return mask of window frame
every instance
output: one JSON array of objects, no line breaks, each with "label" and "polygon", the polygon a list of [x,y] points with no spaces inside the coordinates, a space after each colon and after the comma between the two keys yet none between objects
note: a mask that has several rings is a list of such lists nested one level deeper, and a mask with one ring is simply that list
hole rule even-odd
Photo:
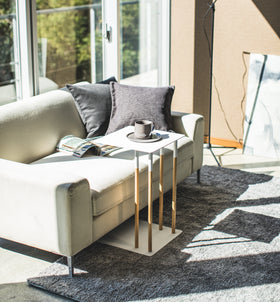
[{"label": "window frame", "polygon": [[35,0],[27,1],[29,0],[16,0],[16,9],[17,31],[17,40],[19,52],[19,64],[17,64],[18,71],[16,73],[20,75],[19,84],[19,90],[17,93],[19,99],[27,98],[35,95],[39,93],[39,83],[38,52],[37,43],[36,4]]},{"label": "window frame", "polygon": [[[15,0],[16,8],[16,16],[14,19],[14,45],[15,75],[16,96],[19,100],[39,94],[39,70],[38,55],[37,32],[37,23],[36,0]],[[115,1],[112,7],[112,0],[102,0],[102,9],[104,18],[103,27],[103,77],[105,78],[114,75],[120,80],[120,58],[121,54],[120,47],[120,0]],[[159,21],[161,24],[161,32],[159,36],[159,43],[161,51],[158,60],[159,71],[158,86],[170,85],[170,0],[159,0],[161,8],[161,18]],[[111,41],[105,38],[106,32],[111,26],[113,32]]]}]

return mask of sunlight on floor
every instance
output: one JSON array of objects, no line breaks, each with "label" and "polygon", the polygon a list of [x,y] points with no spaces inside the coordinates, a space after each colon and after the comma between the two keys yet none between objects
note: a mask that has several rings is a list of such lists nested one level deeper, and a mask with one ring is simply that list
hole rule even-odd
[{"label": "sunlight on floor", "polygon": [[[259,198],[268,198],[279,197],[280,178],[276,177],[273,177],[272,179],[267,182],[249,185],[248,189],[240,195],[237,201],[248,200],[252,199],[251,200]],[[265,197],[264,194],[264,189],[265,191]]]},{"label": "sunlight on floor", "polygon": [[229,258],[236,257],[262,254],[267,253],[280,252],[280,203],[275,204],[241,207],[235,207],[227,209],[220,214],[206,227],[197,235],[193,239],[182,251],[191,255],[187,262]]},{"label": "sunlight on floor", "polygon": [[269,284],[263,285],[238,288],[222,290],[218,290],[213,292],[191,293],[186,295],[182,295],[169,297],[160,298],[145,300],[141,300],[141,302],[183,302],[193,301],[197,302],[214,301],[240,302],[247,301],[262,302],[267,301],[267,296],[272,297],[278,297],[274,300],[269,301],[280,301],[277,299],[280,295],[280,286],[279,282],[274,284]]},{"label": "sunlight on floor", "polygon": [[[279,194],[278,190],[280,183],[280,162],[276,159],[244,155],[241,149],[217,147],[211,147],[217,159],[220,162],[222,167],[238,169],[255,173],[263,173],[274,177],[268,182],[250,185],[247,190],[240,195],[237,199],[238,203],[245,201],[263,198],[264,204],[260,205],[240,207],[235,207],[227,209],[221,213],[206,227],[182,250],[192,256],[187,261],[201,261],[206,260],[240,256],[255,255],[263,253],[280,252],[280,203],[265,204],[266,198],[279,198]],[[256,218],[258,214],[260,216],[258,228],[267,220],[273,221],[275,230],[270,234],[266,233],[267,238],[256,238],[253,228],[257,227],[252,224],[250,229],[250,219],[253,214]],[[204,149],[204,156],[203,165],[217,165],[215,159],[211,152],[206,146]],[[243,234],[237,231],[242,228],[238,219],[238,215],[243,215],[243,220],[249,225],[245,225],[246,230]],[[263,231],[267,227],[263,225]]]},{"label": "sunlight on floor", "polygon": [[0,284],[15,283],[22,282],[26,282],[27,277],[38,274],[41,270],[47,268],[50,264],[50,262],[39,259],[19,253],[4,249],[5,248],[0,248],[1,261],[0,280]]}]

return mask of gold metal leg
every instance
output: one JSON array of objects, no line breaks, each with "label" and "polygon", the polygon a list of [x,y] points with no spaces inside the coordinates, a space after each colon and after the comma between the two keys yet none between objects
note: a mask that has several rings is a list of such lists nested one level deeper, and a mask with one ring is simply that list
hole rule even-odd
[{"label": "gold metal leg", "polygon": [[176,225],[176,204],[177,178],[177,142],[178,141],[174,142],[174,146],[173,161],[173,181],[172,198],[172,233],[175,233]]},{"label": "gold metal leg", "polygon": [[159,230],[162,230],[163,228],[163,149],[161,149],[160,152],[160,171],[159,188]]},{"label": "gold metal leg", "polygon": [[139,155],[138,151],[135,151],[135,248],[139,248]]},{"label": "gold metal leg", "polygon": [[152,154],[149,154],[149,161],[148,180],[148,252],[152,252],[152,163]]}]

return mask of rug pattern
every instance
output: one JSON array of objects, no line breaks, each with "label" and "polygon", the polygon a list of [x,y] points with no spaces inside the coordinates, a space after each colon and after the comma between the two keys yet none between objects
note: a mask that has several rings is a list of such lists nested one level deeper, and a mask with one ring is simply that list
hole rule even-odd
[{"label": "rug pattern", "polygon": [[[102,244],[97,242],[75,256],[75,277],[71,279],[67,275],[67,268],[61,260],[53,264],[38,276],[27,279],[29,284],[77,301],[87,302],[94,301],[198,301],[198,297],[219,301],[226,290],[228,295],[239,294],[238,301],[276,301],[279,296],[280,270],[280,179],[261,174],[255,174],[242,171],[217,167],[203,166],[201,172],[201,184],[196,184],[196,175],[192,175],[179,185],[177,191],[177,228],[184,232],[152,257],[145,256]],[[165,193],[164,225],[171,226],[171,206],[172,192]],[[270,285],[269,300],[265,291],[244,290],[247,288],[260,287]],[[158,203],[156,200],[153,211],[155,223],[157,221]],[[140,214],[141,219],[147,219],[147,210],[143,209]]]}]

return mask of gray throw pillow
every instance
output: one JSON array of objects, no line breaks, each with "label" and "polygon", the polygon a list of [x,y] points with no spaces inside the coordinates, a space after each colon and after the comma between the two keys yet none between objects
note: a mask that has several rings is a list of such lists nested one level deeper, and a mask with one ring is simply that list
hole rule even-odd
[{"label": "gray throw pillow", "polygon": [[109,77],[109,78],[96,83],[97,84],[110,84],[110,82],[117,82],[116,78],[113,76],[111,77]]},{"label": "gray throw pillow", "polygon": [[155,129],[167,131],[172,130],[171,103],[175,88],[174,86],[160,87],[140,87],[127,85],[111,82],[110,84],[110,88],[112,100],[112,107],[110,120],[106,135],[127,126],[134,125],[135,121],[141,119],[149,120],[153,121]]},{"label": "gray throw pillow", "polygon": [[97,136],[104,135],[108,127],[111,111],[112,102],[111,101],[110,88],[108,84],[112,81],[116,81],[117,80],[113,77],[96,84],[71,85],[69,84],[65,85],[74,98],[77,109],[86,128],[87,134],[87,138]]}]

